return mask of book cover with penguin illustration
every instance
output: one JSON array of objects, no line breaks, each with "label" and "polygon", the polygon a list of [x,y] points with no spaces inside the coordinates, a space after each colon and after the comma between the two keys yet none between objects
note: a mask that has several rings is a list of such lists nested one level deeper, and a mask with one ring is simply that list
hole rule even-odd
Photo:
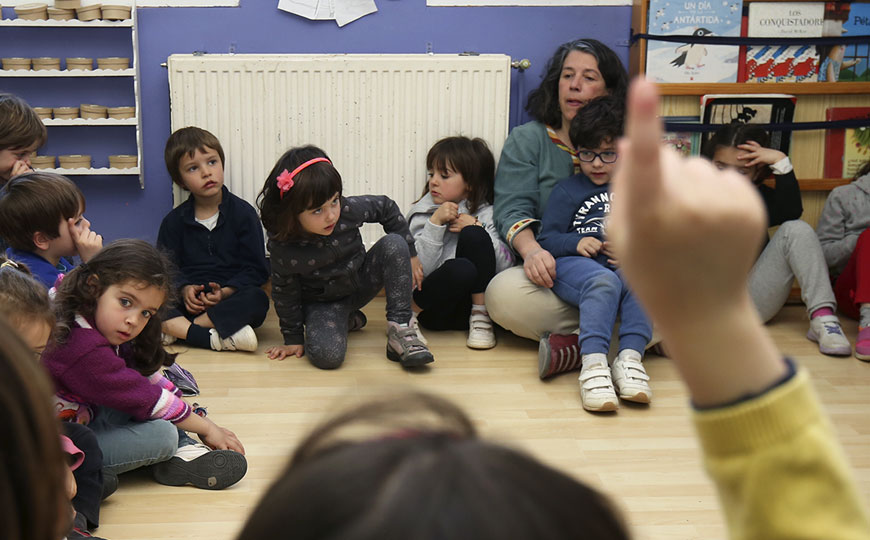
[{"label": "book cover with penguin illustration", "polygon": [[[737,81],[739,46],[710,45],[699,43],[679,43],[648,40],[647,50],[646,77],[654,81],[678,83],[693,82],[709,83]],[[648,33],[655,35],[720,36],[740,36],[742,0],[649,0]]]}]

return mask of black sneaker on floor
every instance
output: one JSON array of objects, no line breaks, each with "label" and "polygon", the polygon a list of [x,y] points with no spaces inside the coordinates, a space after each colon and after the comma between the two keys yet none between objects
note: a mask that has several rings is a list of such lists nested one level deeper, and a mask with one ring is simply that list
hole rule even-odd
[{"label": "black sneaker on floor", "polygon": [[103,476],[103,482],[101,499],[104,500],[114,493],[117,489],[119,484],[119,479],[117,474],[104,468],[102,472]]},{"label": "black sneaker on floor", "polygon": [[178,454],[167,461],[156,464],[151,469],[156,482],[166,485],[179,486],[190,484],[201,489],[218,490],[224,489],[236,483],[245,476],[247,469],[247,463],[245,457],[241,454],[231,450],[211,450],[201,451],[204,445],[199,444],[181,447]]}]

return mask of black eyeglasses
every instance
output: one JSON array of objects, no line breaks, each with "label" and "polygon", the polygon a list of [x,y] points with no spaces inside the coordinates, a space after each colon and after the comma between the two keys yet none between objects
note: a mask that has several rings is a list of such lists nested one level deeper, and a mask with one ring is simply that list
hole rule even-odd
[{"label": "black eyeglasses", "polygon": [[618,156],[617,152],[611,151],[607,151],[599,153],[587,150],[580,150],[577,154],[580,161],[587,162],[593,162],[597,156],[603,163],[608,164],[613,163],[617,160]]}]

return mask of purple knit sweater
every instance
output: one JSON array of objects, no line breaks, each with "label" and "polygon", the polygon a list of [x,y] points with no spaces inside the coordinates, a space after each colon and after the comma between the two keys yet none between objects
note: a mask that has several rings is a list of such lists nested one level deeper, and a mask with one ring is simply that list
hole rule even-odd
[{"label": "purple knit sweater", "polygon": [[127,413],[136,421],[163,419],[175,423],[182,421],[190,415],[191,409],[181,398],[178,389],[158,372],[150,377],[145,377],[137,371],[128,367],[122,356],[127,348],[113,346],[81,316],[77,316],[66,341],[44,352],[41,359],[53,380],[57,394],[56,402],[58,415],[65,420],[88,423],[98,407],[107,407]]}]

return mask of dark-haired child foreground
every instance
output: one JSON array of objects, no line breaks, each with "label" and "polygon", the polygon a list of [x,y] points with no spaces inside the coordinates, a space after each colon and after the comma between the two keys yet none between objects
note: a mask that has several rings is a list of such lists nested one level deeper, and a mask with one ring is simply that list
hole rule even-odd
[{"label": "dark-haired child foreground", "polygon": [[495,274],[512,266],[514,261],[513,253],[502,241],[493,222],[492,205],[495,159],[484,140],[455,136],[439,140],[429,151],[426,161],[428,177],[422,196],[409,210],[407,217],[424,276],[420,286],[413,294],[414,301],[422,310],[417,317],[424,328],[436,330],[468,330],[467,346],[476,349],[489,349],[496,345],[494,328],[485,305],[484,293],[487,285]]},{"label": "dark-haired child foreground", "polygon": [[[652,325],[626,281],[609,240],[608,223],[613,202],[610,183],[618,164],[617,139],[623,135],[624,104],[616,98],[605,96],[590,101],[572,120],[570,134],[580,160],[582,173],[564,180],[555,186],[543,216],[539,244],[557,259],[553,290],[562,300],[578,306],[581,322],[579,336],[569,335],[562,338],[575,340],[581,352],[580,393],[583,407],[590,411],[615,411],[619,405],[618,397],[627,401],[650,403],[652,394],[642,360],[645,348],[652,336]],[[539,345],[539,375],[544,378],[574,366],[561,362],[560,354],[551,347],[553,336],[544,335]],[[620,317],[618,354],[609,367],[607,355],[616,318]]]},{"label": "dark-haired child foreground", "polygon": [[158,236],[158,247],[166,251],[180,273],[174,285],[180,299],[178,307],[170,310],[163,325],[166,343],[182,338],[192,346],[219,351],[224,350],[255,351],[258,343],[254,329],[263,323],[269,308],[269,298],[261,288],[269,279],[262,228],[255,210],[249,203],[231,193],[224,184],[224,152],[218,139],[208,131],[195,127],[187,127],[175,131],[168,139],[165,148],[166,166],[174,183],[190,193],[188,199],[169,213],[162,221]]},{"label": "dark-haired child foreground", "polygon": [[[404,367],[422,366],[435,360],[412,324],[411,297],[413,287],[412,266],[419,266],[412,236],[396,203],[386,196],[371,195],[343,197],[341,176],[323,151],[313,145],[289,149],[278,161],[266,180],[258,199],[261,219],[268,233],[272,267],[272,294],[285,344],[267,349],[268,357],[276,359],[306,354],[312,364],[322,369],[337,369],[345,360],[348,332],[361,329],[367,322],[360,310],[384,287],[386,295],[387,341],[386,356]],[[366,251],[359,229],[365,223],[380,223],[387,234]]]},{"label": "dark-haired child foreground", "polygon": [[[695,405],[693,416],[710,475],[716,483],[732,540],[792,540],[796,539],[865,540],[870,537],[870,516],[858,495],[855,480],[809,382],[808,374],[780,355],[762,325],[747,291],[746,276],[754,261],[766,224],[761,202],[751,186],[734,173],[717,171],[702,159],[683,160],[661,147],[661,123],[656,117],[655,85],[640,81],[629,94],[628,143],[620,148],[620,169],[613,181],[615,201],[610,231],[619,261],[632,287],[663,334]],[[502,540],[506,538],[563,539],[628,539],[625,525],[610,503],[594,490],[522,453],[478,439],[467,416],[440,399],[420,397],[379,402],[338,416],[319,427],[301,443],[280,479],[271,487],[241,532],[239,540],[270,538],[366,540],[385,538]]]},{"label": "dark-haired child foreground", "polygon": [[30,160],[31,156],[39,146],[45,143],[47,136],[47,131],[43,122],[29,104],[17,96],[7,93],[0,93],[0,187],[14,177],[32,170]]},{"label": "dark-haired child foreground", "polygon": [[[767,213],[769,227],[780,226],[769,240],[765,236],[761,251],[750,273],[748,290],[764,322],[773,318],[785,304],[796,279],[810,322],[807,338],[818,343],[820,353],[845,357],[852,353],[851,345],[843,332],[836,314],[837,305],[821,245],[811,226],[800,219],[803,209],[799,185],[789,158],[784,153],[768,147],[769,136],[763,129],[751,124],[732,123],[719,129],[703,147],[703,154],[720,169],[732,168],[755,185],[763,199]],[[762,183],[773,171],[776,184],[772,188]]]},{"label": "dark-haired child foreground", "polygon": [[[95,433],[103,454],[104,467],[117,474],[149,465],[156,481],[167,485],[191,484],[202,489],[222,489],[239,481],[246,472],[245,450],[234,433],[192,412],[191,407],[181,399],[181,392],[159,372],[174,362],[175,355],[165,351],[161,343],[161,316],[171,285],[170,264],[160,252],[143,240],[119,240],[107,246],[87,263],[81,265],[65,276],[57,291],[56,310],[58,317],[57,343],[43,354],[42,359],[52,378],[56,389],[55,409],[63,420],[87,424]],[[195,443],[182,430],[197,433],[205,445]]]}]

